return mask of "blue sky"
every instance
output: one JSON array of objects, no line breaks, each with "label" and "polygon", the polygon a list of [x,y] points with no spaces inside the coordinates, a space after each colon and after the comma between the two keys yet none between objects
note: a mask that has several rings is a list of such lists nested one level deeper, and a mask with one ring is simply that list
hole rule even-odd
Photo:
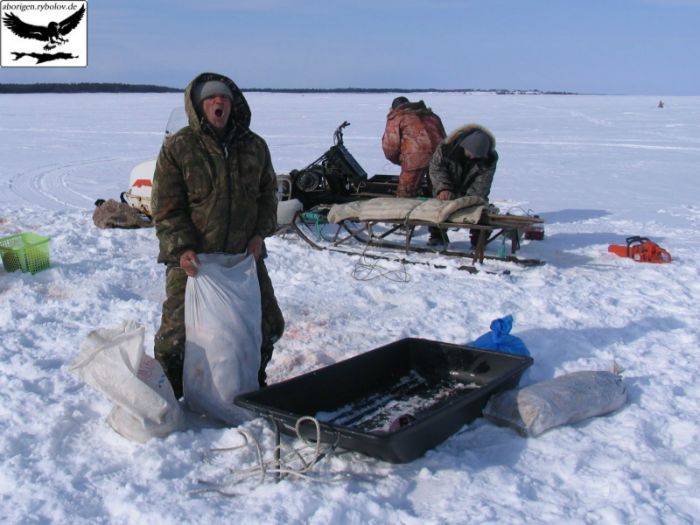
[{"label": "blue sky", "polygon": [[700,95],[700,0],[344,0],[153,0],[89,0],[88,5],[88,67],[84,69],[60,68],[0,68],[0,82],[79,82],[83,81],[145,83],[182,87],[199,72],[207,70],[229,74],[241,87],[308,88],[361,87],[511,89],[563,90],[582,93],[672,95]]}]

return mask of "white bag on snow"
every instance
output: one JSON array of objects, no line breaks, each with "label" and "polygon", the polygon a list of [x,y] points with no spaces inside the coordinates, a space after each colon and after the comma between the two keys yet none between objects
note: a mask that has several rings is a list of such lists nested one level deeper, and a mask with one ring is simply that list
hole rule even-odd
[{"label": "white bag on snow", "polygon": [[125,322],[117,328],[100,328],[90,332],[80,345],[80,353],[71,367],[87,384],[106,395],[115,405],[106,420],[114,430],[128,439],[143,443],[153,437],[164,437],[173,432],[184,428],[184,416],[172,388],[159,363],[153,358],[144,353],[144,327],[133,322]]},{"label": "white bag on snow", "polygon": [[559,426],[574,423],[592,417],[607,414],[623,406],[627,398],[626,388],[620,375],[615,373],[604,371],[581,371],[562,375],[550,380],[537,383],[515,390],[506,391],[491,398],[483,410],[484,417],[497,424],[509,426],[525,436],[537,436],[549,429]]},{"label": "white bag on snow", "polygon": [[251,416],[249,412],[232,404],[235,396],[258,388],[258,371],[260,366],[261,328],[261,300],[254,257],[243,254],[198,254],[200,264],[197,277],[187,279],[185,298],[186,343],[183,376],[183,387],[185,400],[191,410],[236,426]]}]

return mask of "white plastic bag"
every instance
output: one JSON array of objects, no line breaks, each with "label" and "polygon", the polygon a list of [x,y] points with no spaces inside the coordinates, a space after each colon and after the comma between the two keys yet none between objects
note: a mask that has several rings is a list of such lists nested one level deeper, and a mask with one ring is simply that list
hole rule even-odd
[{"label": "white plastic bag", "polygon": [[114,328],[99,328],[89,333],[80,346],[80,353],[71,367],[87,384],[106,395],[115,404],[107,419],[112,428],[127,439],[139,442],[145,442],[152,437],[163,437],[184,427],[184,416],[172,388],[159,363],[153,358],[144,353],[144,327],[133,322],[124,322],[121,326]]},{"label": "white plastic bag", "polygon": [[186,343],[183,376],[184,399],[192,410],[236,426],[250,417],[250,413],[232,403],[237,394],[257,389],[262,337],[261,328],[261,299],[255,263],[253,256],[222,254],[198,254],[200,264],[197,277],[187,279],[185,298]]},{"label": "white plastic bag", "polygon": [[604,371],[582,371],[563,375],[556,378],[527,386],[517,390],[510,390],[497,395],[490,399],[483,411],[484,417],[497,424],[509,426],[525,436],[537,436],[551,428],[580,421],[584,419],[609,413],[624,405],[627,399],[626,388],[620,375]]}]

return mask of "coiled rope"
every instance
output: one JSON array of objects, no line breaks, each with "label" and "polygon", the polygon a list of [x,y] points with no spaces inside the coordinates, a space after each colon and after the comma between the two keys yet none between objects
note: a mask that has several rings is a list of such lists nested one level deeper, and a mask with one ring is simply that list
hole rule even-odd
[{"label": "coiled rope", "polygon": [[[232,498],[249,492],[266,481],[268,475],[273,474],[280,479],[291,478],[323,483],[344,481],[352,473],[346,472],[336,473],[335,478],[318,479],[309,475],[313,469],[321,460],[334,454],[338,442],[325,446],[321,445],[321,426],[316,418],[308,416],[302,416],[295,423],[295,435],[304,444],[299,448],[292,447],[290,451],[284,452],[282,445],[275,446],[272,450],[273,459],[267,459],[260,441],[249,431],[245,429],[236,429],[244,440],[243,444],[234,447],[214,448],[208,451],[208,457],[225,454],[252,447],[255,452],[257,464],[251,468],[230,469],[226,481],[217,481],[209,479],[198,479],[197,482],[206,487],[190,490],[188,494],[194,496],[210,493],[214,493]],[[313,423],[315,430],[315,436],[310,440],[302,435],[301,426],[308,422]],[[252,488],[249,484],[246,491],[236,491],[235,488],[242,487],[253,478],[257,478],[257,482]]]}]

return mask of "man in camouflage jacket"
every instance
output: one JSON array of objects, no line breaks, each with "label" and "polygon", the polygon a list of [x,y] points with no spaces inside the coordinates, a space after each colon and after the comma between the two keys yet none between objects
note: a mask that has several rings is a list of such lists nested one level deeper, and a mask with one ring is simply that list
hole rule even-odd
[{"label": "man in camouflage jacket", "polygon": [[495,148],[496,141],[494,136],[489,130],[477,124],[469,124],[456,130],[448,137],[442,141],[435,151],[430,162],[429,173],[433,189],[433,195],[442,200],[450,200],[458,196],[477,196],[488,199],[498,160],[498,155]]},{"label": "man in camouflage jacket", "polygon": [[393,163],[401,166],[401,171],[397,188],[397,197],[403,197],[412,198],[417,196],[423,176],[427,173],[430,160],[434,151],[446,134],[440,117],[427,108],[423,101],[411,102],[405,97],[396,97],[392,103],[392,108],[388,115],[384,133],[382,139],[382,146],[386,158]]},{"label": "man in camouflage jacket", "polygon": [[[440,143],[430,160],[429,175],[434,196],[441,200],[451,200],[459,196],[476,196],[488,199],[499,156],[495,148],[496,143],[494,135],[487,129],[477,124],[469,124],[456,130]],[[449,242],[446,232],[431,226],[429,244],[438,245]],[[475,245],[475,232],[472,230],[472,245]]]},{"label": "man in camouflage jacket", "polygon": [[155,171],[152,196],[153,216],[160,248],[158,261],[166,265],[166,299],[163,304],[161,325],[155,337],[155,356],[163,367],[178,397],[182,395],[182,373],[185,343],[184,300],[187,276],[195,276],[199,262],[196,254],[220,252],[235,254],[245,252],[255,255],[262,302],[262,342],[259,381],[262,386],[266,379],[265,368],[272,355],[273,344],[283,333],[285,323],[263,260],[265,253],[263,239],[276,231],[276,180],[268,148],[264,140],[249,129],[251,115],[249,107],[242,93],[231,79],[219,74],[203,73],[196,77],[185,90],[185,107],[189,124],[166,140],[161,149]]}]

